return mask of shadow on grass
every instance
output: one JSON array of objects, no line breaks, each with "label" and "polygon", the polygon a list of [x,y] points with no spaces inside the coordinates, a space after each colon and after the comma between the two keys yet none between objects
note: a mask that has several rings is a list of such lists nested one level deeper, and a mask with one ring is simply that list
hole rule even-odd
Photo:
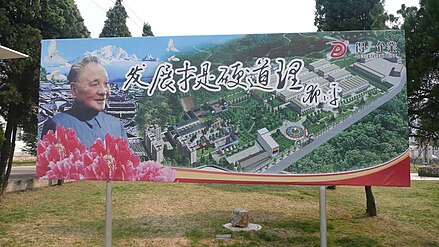
[{"label": "shadow on grass", "polygon": [[337,238],[333,240],[329,240],[329,245],[335,246],[333,245],[344,247],[370,247],[378,245],[378,241],[374,239],[361,236],[349,236],[351,237],[347,237]]},{"label": "shadow on grass", "polygon": [[[253,222],[262,226],[261,231],[245,232],[232,232],[222,226],[230,221],[230,212],[226,211],[211,211],[206,213],[191,214],[187,214],[179,216],[141,216],[137,218],[116,219],[112,221],[112,240],[115,246],[122,245],[130,241],[135,241],[147,242],[154,238],[166,239],[179,238],[186,238],[192,246],[201,246],[214,242],[221,246],[221,240],[215,240],[215,235],[220,234],[233,234],[233,238],[226,241],[228,246],[269,246],[289,246],[300,242],[300,246],[315,246],[319,244],[319,221],[312,219],[308,221],[304,220],[285,219],[285,215],[281,213],[277,213],[262,211],[253,211],[252,216],[257,219],[260,216],[270,214],[271,221],[267,219]],[[49,226],[49,230],[52,234],[72,238],[80,236],[86,239],[94,238],[97,241],[103,240],[105,235],[105,219],[99,220],[84,220],[74,221],[69,223]],[[327,227],[332,230],[332,225]],[[99,236],[98,240],[95,236]]]},{"label": "shadow on grass", "polygon": [[212,189],[218,190],[223,192],[242,193],[258,193],[268,195],[273,195],[293,200],[309,198],[316,198],[316,200],[319,200],[319,191],[318,186],[308,186],[286,185],[273,185],[265,184],[261,185],[249,184],[199,184],[202,186]]},{"label": "shadow on grass", "polygon": [[[306,221],[302,220],[290,220],[286,221],[281,221],[270,223],[269,226],[276,228],[293,229],[300,232],[312,234],[313,233],[319,233],[320,231],[320,222],[316,220],[310,220]],[[327,229],[332,231],[333,227],[331,224],[327,224]]]}]

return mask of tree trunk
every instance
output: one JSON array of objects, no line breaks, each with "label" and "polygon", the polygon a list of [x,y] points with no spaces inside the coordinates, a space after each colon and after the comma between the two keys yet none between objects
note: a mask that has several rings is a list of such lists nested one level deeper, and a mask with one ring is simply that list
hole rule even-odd
[{"label": "tree trunk", "polygon": [[14,158],[15,143],[17,131],[17,125],[15,125],[14,127],[13,125],[11,144],[10,142],[9,155],[8,162],[4,178],[6,178],[1,182],[3,183],[2,186],[3,190],[2,192],[3,194],[8,185],[8,182],[12,168],[13,156]]},{"label": "tree trunk", "polygon": [[[17,125],[16,127],[16,122],[12,113],[12,110],[10,106],[8,113],[8,120],[6,124],[5,137],[2,146],[0,154],[0,199],[2,198],[6,190],[6,187],[8,183],[12,162],[8,162],[9,159],[11,159],[11,146],[15,141],[15,136]],[[13,149],[12,151],[12,157],[13,155]],[[14,138],[12,141],[12,136]]]},{"label": "tree trunk", "polygon": [[12,133],[12,127],[10,123],[8,121],[6,124],[6,127],[4,135],[5,137],[3,141],[1,150],[0,155],[0,181],[4,181],[2,179],[4,176],[6,169],[7,160],[9,156],[10,141]]},{"label": "tree trunk", "polygon": [[372,187],[370,186],[365,186],[366,198],[366,205],[367,203],[366,214],[367,214],[372,217],[377,216],[376,206],[374,197],[372,191]]}]

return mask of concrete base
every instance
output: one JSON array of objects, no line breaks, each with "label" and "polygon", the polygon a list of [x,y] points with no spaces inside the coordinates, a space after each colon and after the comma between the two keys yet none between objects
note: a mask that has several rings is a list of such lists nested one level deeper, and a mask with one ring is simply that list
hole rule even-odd
[{"label": "concrete base", "polygon": [[8,181],[8,185],[6,189],[6,192],[24,191],[30,189],[40,188],[44,187],[53,186],[58,184],[58,180],[49,180],[45,179],[39,180],[41,179],[13,179]]},{"label": "concrete base", "polygon": [[226,223],[228,224],[222,225],[226,228],[233,231],[257,231],[263,228],[260,225],[256,224],[248,223],[250,224],[246,227],[244,228],[231,226],[233,225],[230,223]]}]

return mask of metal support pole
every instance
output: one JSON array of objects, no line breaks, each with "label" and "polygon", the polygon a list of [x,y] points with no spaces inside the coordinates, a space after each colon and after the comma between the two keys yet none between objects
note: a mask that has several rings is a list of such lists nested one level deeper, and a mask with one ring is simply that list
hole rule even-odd
[{"label": "metal support pole", "polygon": [[106,186],[106,218],[105,237],[105,247],[111,247],[112,245],[111,241],[112,239],[112,181],[108,180],[107,179]]},{"label": "metal support pole", "polygon": [[324,186],[320,186],[320,202],[319,206],[320,210],[320,246],[323,247],[327,247],[327,233],[326,214],[326,187]]}]

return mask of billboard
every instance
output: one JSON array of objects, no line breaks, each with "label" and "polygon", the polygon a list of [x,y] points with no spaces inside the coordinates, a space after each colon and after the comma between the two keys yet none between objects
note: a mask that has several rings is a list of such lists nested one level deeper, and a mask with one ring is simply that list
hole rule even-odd
[{"label": "billboard", "polygon": [[268,34],[87,39],[42,40],[38,129],[37,177],[50,179],[101,180],[277,184],[410,186],[409,162],[404,34],[399,30]]}]

